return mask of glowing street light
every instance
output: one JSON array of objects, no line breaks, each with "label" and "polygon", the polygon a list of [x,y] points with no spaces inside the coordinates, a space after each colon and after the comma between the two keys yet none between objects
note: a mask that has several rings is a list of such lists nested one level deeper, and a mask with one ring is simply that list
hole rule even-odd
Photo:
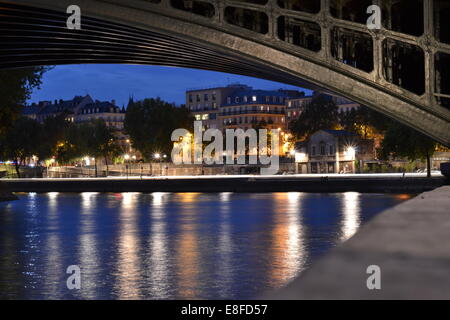
[{"label": "glowing street light", "polygon": [[349,146],[346,151],[346,155],[351,159],[349,160],[354,160],[355,158],[356,151],[354,147],[350,146]]},{"label": "glowing street light", "polygon": [[154,156],[155,159],[160,159],[161,155],[159,153],[155,153]]},{"label": "glowing street light", "polygon": [[125,154],[124,157],[125,160],[129,160],[130,159],[130,155],[129,154]]}]

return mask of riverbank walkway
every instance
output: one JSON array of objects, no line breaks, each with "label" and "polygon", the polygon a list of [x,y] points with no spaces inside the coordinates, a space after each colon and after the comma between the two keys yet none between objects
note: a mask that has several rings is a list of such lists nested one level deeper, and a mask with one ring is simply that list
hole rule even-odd
[{"label": "riverbank walkway", "polygon": [[[324,256],[286,287],[265,297],[272,299],[450,299],[450,186],[444,186],[435,190],[423,193],[412,199],[402,203],[381,213],[361,228],[353,237]],[[381,289],[368,290],[367,279],[375,274],[372,269],[368,275],[367,270],[368,266],[379,266]],[[376,283],[373,277],[368,281],[372,286]]]},{"label": "riverbank walkway", "polygon": [[271,176],[249,175],[226,175],[194,176],[122,177],[100,178],[47,178],[25,179],[0,179],[11,192],[158,192],[287,192],[291,191],[304,192],[363,192],[368,193],[372,192],[381,193],[418,193],[435,189],[447,183],[445,177],[439,174],[434,174],[431,178],[427,178],[425,174],[331,174],[327,175],[275,175]]}]

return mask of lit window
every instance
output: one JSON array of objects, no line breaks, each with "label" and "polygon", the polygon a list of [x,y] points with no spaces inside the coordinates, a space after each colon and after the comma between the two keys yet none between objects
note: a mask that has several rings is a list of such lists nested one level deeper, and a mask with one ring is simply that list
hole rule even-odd
[{"label": "lit window", "polygon": [[252,101],[255,102],[257,101],[257,97],[256,96],[252,96]]}]

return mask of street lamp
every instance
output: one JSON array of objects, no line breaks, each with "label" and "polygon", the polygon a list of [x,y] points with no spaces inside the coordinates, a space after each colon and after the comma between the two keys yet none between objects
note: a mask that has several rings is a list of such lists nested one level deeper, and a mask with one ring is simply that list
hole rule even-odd
[{"label": "street lamp", "polygon": [[355,156],[356,152],[355,148],[351,146],[349,146],[346,151],[347,156],[351,159],[349,160],[355,160]]},{"label": "street lamp", "polygon": [[124,157],[125,160],[126,176],[128,180],[128,165],[127,161],[130,159],[130,155],[129,154],[125,154]]},{"label": "street lamp", "polygon": [[161,157],[160,153],[155,153],[154,156],[155,159],[159,161],[160,176],[161,174],[162,176],[162,174],[161,159],[160,161]]}]

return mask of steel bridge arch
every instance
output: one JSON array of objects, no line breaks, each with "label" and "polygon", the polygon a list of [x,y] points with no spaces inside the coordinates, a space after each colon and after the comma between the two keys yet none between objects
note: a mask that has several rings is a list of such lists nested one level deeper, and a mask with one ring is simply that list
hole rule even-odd
[{"label": "steel bridge arch", "polygon": [[[50,65],[84,63],[118,63],[159,65],[205,69],[239,74],[263,78],[314,89],[319,88],[333,92],[385,114],[425,134],[446,145],[450,145],[450,110],[436,102],[437,93],[434,66],[436,53],[450,54],[450,45],[437,41],[434,36],[433,25],[433,0],[424,0],[424,31],[422,36],[412,36],[383,28],[378,31],[369,31],[365,25],[335,18],[330,12],[330,0],[320,0],[320,11],[313,13],[299,12],[280,7],[275,0],[268,0],[265,5],[250,3],[259,1],[203,0],[214,8],[214,15],[206,17],[174,8],[170,0],[81,0],[75,1],[82,11],[81,30],[70,30],[66,29],[67,7],[73,4],[73,0],[7,0],[0,2],[0,41],[0,68],[13,68],[34,65]],[[388,39],[416,46],[423,51],[425,62],[423,94],[415,94],[386,80],[383,74],[383,43]],[[333,28],[341,28],[369,35],[373,44],[373,70],[368,72],[355,68],[335,59],[331,51],[332,33]],[[320,28],[320,50],[315,52],[280,40],[277,34],[277,19],[281,16],[290,16],[317,24]],[[226,22],[225,11],[228,6],[265,14],[267,18],[267,31],[263,34]],[[382,5],[381,0],[372,0],[373,3]]]}]

